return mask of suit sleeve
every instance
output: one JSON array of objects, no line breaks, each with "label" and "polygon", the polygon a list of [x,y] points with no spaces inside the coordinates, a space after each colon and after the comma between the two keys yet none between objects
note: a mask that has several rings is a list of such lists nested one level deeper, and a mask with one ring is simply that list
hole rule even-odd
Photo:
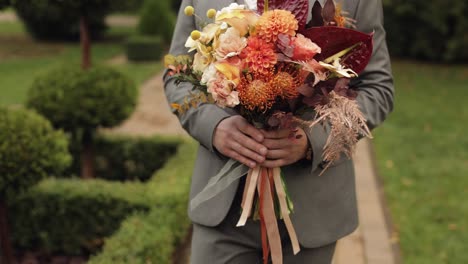
[{"label": "suit sleeve", "polygon": [[[394,91],[393,80],[389,55],[386,42],[385,31],[383,25],[383,12],[381,0],[360,0],[358,4],[355,17],[357,30],[368,33],[374,32],[374,46],[372,57],[368,65],[358,78],[352,80],[351,87],[357,90],[358,94],[357,101],[360,108],[367,120],[367,124],[371,130],[376,127],[384,121],[389,113],[393,110],[393,101]],[[329,133],[329,127],[317,126],[306,131],[313,151],[312,171],[319,169],[323,163],[322,155]]]},{"label": "suit sleeve", "polygon": [[[222,120],[235,114],[232,109],[223,109],[213,104],[203,104],[198,107],[191,109],[182,115],[178,115],[179,120],[184,129],[196,140],[202,145],[211,151],[215,151],[212,142],[214,132],[216,127]],[[179,13],[169,53],[175,55],[187,54],[187,48],[185,48],[185,42],[190,34],[196,27],[194,17],[189,17],[184,14],[184,8],[189,5],[192,5],[192,0],[183,0]],[[184,100],[189,94],[189,92],[194,90],[193,85],[187,82],[176,84],[175,79],[167,74],[167,69],[164,75],[164,87],[168,103],[177,103],[182,104]]]}]

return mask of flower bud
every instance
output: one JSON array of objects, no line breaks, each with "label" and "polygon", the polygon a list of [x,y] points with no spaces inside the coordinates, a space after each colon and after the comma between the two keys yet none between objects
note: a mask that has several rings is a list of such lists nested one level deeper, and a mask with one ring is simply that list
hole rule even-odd
[{"label": "flower bud", "polygon": [[197,40],[201,37],[201,32],[197,30],[195,30],[191,32],[191,38],[196,41]]},{"label": "flower bud", "polygon": [[210,9],[206,12],[208,13],[206,14],[208,18],[212,19],[216,16],[216,12],[217,13],[215,9]]},{"label": "flower bud", "polygon": [[185,15],[189,16],[193,16],[194,12],[194,10],[193,6],[188,6],[186,7],[185,7],[184,11]]}]

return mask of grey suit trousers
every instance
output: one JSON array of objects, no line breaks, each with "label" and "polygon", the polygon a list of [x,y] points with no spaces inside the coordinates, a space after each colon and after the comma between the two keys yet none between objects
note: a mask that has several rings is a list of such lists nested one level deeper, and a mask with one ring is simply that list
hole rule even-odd
[{"label": "grey suit trousers", "polygon": [[[236,194],[232,205],[226,217],[221,224],[215,227],[209,227],[195,223],[193,226],[193,231],[191,255],[191,264],[258,264],[262,263],[261,233],[259,221],[248,220],[246,225],[242,227],[235,227],[240,217],[240,206],[242,194],[242,187],[240,187]],[[301,248],[301,251],[296,255],[293,254],[291,243],[288,236],[286,228],[282,220],[278,220],[278,224],[283,248],[283,258],[284,264],[330,264],[332,260],[335,248],[336,242],[316,248]],[[244,186],[243,181],[239,186]]]}]

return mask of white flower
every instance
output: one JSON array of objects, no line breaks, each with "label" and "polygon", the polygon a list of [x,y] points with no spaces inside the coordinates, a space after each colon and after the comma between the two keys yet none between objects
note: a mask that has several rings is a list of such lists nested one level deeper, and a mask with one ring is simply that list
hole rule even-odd
[{"label": "white flower", "polygon": [[247,5],[248,9],[253,10],[257,10],[257,0],[244,0],[245,4]]},{"label": "white flower", "polygon": [[225,14],[230,13],[234,10],[243,9],[245,9],[245,5],[240,5],[236,3],[231,3],[229,6],[224,8],[217,12],[216,16],[216,20],[221,15]]},{"label": "white flower", "polygon": [[319,62],[320,65],[333,73],[335,73],[339,78],[343,77],[350,78],[356,77],[359,75],[356,72],[351,69],[347,68],[344,67],[340,62],[340,58],[335,58],[332,64],[328,64],[323,62]]},{"label": "white flower", "polygon": [[208,67],[203,73],[202,78],[200,82],[202,84],[206,84],[212,80],[215,79],[217,71],[213,63],[208,66]]}]

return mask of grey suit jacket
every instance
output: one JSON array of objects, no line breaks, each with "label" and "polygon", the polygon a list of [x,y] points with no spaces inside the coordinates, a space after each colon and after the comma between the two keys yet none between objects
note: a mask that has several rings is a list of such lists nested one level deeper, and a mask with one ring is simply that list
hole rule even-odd
[{"label": "grey suit jacket", "polygon": [[[344,158],[336,162],[321,176],[322,152],[329,132],[322,127],[316,126],[306,132],[313,150],[313,160],[308,163],[302,162],[281,168],[285,174],[286,183],[295,207],[292,219],[302,247],[318,247],[332,242],[352,232],[358,225],[354,170],[352,161]],[[348,11],[351,17],[357,20],[357,29],[364,32],[374,32],[374,51],[372,59],[366,69],[352,84],[358,91],[358,102],[368,121],[369,128],[373,128],[382,123],[393,107],[393,85],[390,62],[386,44],[381,0],[342,0],[344,10]],[[182,126],[200,145],[193,174],[190,197],[192,198],[204,188],[210,178],[218,172],[228,159],[216,153],[212,144],[213,133],[218,123],[226,118],[236,114],[232,109],[223,109],[211,104],[205,104],[179,117]],[[185,16],[182,10],[188,5],[193,5],[198,16],[203,18],[209,8],[221,9],[234,1],[226,0],[183,0],[171,46],[170,53],[175,55],[188,53],[184,45],[191,31],[198,28],[193,18]],[[208,226],[215,226],[223,221],[231,205],[238,186],[237,181],[224,192],[188,213],[193,222]],[[164,79],[166,95],[169,103],[181,102],[193,88],[188,82],[176,85],[174,79],[166,75]]]}]

